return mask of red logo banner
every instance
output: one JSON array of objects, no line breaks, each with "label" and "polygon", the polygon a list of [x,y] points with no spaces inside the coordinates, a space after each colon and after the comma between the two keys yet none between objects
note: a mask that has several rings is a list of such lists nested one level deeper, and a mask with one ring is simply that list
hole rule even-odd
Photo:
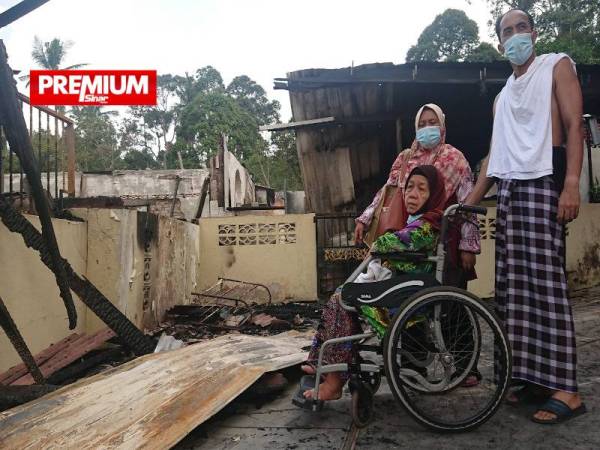
[{"label": "red logo banner", "polygon": [[91,106],[114,105],[157,105],[157,74],[155,70],[30,70],[30,99],[32,105],[76,105]]}]

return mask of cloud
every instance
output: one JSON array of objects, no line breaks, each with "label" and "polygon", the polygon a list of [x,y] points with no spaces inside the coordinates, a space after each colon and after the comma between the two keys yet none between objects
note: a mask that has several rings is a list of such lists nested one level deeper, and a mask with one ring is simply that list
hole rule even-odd
[{"label": "cloud", "polygon": [[[90,68],[156,69],[161,73],[177,73],[192,72],[205,65],[212,65],[220,71],[227,82],[237,75],[246,74],[267,89],[268,94],[282,103],[283,120],[290,118],[288,92],[272,90],[273,78],[284,76],[291,71],[316,67],[333,68],[377,62],[402,63],[409,47],[415,43],[421,31],[440,13],[450,7],[464,9],[480,25],[480,36],[486,37],[489,14],[483,0],[469,6],[465,0],[404,0],[400,1],[318,0],[291,1],[287,0],[266,0],[262,1],[234,0],[53,0],[0,31],[0,38],[4,39],[13,68],[27,71],[34,67],[30,54],[34,35],[46,40],[56,37],[74,42],[65,64],[90,63]],[[0,0],[0,10],[12,6],[16,1]]]}]

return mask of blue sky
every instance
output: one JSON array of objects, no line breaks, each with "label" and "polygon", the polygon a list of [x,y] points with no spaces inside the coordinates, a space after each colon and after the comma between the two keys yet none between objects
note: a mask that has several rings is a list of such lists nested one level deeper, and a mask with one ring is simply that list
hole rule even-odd
[{"label": "blue sky", "polygon": [[[74,42],[65,64],[90,63],[90,68],[156,69],[161,73],[186,73],[206,65],[216,66],[228,83],[235,75],[246,74],[262,85],[270,97],[282,102],[282,118],[287,121],[291,115],[287,91],[272,91],[273,78],[285,76],[287,72],[315,67],[334,68],[376,62],[402,63],[409,47],[415,43],[422,30],[440,13],[449,8],[463,9],[479,26],[481,39],[491,43],[487,22],[490,17],[485,0],[427,0],[375,0],[367,1],[345,0],[220,0],[50,0],[47,4],[0,31],[8,51],[12,68],[27,71],[34,67],[30,54],[34,35],[46,41],[56,37]],[[19,0],[0,0],[0,12],[15,4]]]}]

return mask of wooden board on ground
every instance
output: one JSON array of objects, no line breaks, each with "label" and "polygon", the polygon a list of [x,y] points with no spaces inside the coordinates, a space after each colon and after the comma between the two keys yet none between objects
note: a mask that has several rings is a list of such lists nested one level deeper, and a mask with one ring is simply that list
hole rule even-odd
[{"label": "wooden board on ground", "polygon": [[173,351],[143,356],[121,366],[63,388],[32,402],[0,413],[0,448],[59,448],[63,449],[112,448],[136,448],[161,449],[173,446],[197,426],[215,414],[257,380],[264,372],[276,370],[302,362],[307,354],[301,349],[310,344],[310,333],[291,332],[271,337],[265,337],[231,334]]}]

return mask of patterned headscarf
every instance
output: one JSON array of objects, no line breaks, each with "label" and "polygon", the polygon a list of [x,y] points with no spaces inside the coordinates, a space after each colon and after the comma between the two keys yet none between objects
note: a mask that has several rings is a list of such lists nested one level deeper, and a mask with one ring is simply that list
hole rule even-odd
[{"label": "patterned headscarf", "polygon": [[[408,166],[408,170],[405,171],[405,178],[416,165],[417,164],[411,164],[412,155],[418,150],[429,155],[435,155],[442,152],[446,147],[445,139],[446,135],[445,120],[445,115],[442,110],[438,105],[431,103],[422,106],[418,111],[415,118],[415,133],[418,128],[418,124],[422,114],[425,109],[431,109],[436,115],[440,123],[441,132],[440,143],[435,147],[431,149],[426,149],[421,146],[415,138],[409,150],[409,156],[407,162]],[[402,158],[398,157],[394,162],[391,168],[388,181],[388,184],[396,185],[403,162]],[[430,165],[433,161],[431,157],[426,161],[421,160],[420,164],[425,163]],[[404,180],[400,180],[401,185],[403,185],[407,178],[402,179]]]},{"label": "patterned headscarf", "polygon": [[[436,147],[430,150],[433,152],[440,150],[441,146],[445,145],[446,132],[445,121],[445,115],[442,110],[437,104],[429,103],[422,106],[418,111],[415,118],[415,133],[419,128],[419,121],[423,112],[427,109],[432,110],[438,119],[440,128],[440,143]],[[422,147],[415,138],[411,146],[411,149],[415,150]]]}]

